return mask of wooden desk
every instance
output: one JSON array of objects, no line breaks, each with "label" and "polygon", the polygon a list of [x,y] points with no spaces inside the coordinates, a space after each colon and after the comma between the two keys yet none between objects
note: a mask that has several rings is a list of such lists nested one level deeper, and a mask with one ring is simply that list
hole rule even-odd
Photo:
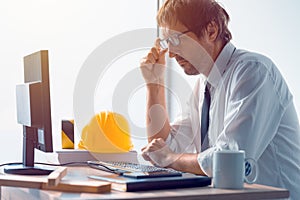
[{"label": "wooden desk", "polygon": [[[289,197],[289,192],[284,189],[277,188],[254,184],[252,185],[245,184],[245,188],[241,190],[236,190],[218,189],[211,187],[188,188],[172,190],[157,190],[137,192],[121,192],[112,190],[111,192],[102,194],[82,193],[66,193],[54,191],[43,190],[23,188],[9,187],[1,186],[1,199],[44,199],[48,200],[57,199],[161,199],[165,200],[170,199],[182,199],[186,200],[193,199],[201,199],[210,200],[225,199],[232,200],[243,199],[241,200],[250,199],[272,199],[285,198]],[[71,178],[77,180],[91,181],[87,177],[87,175],[102,175],[107,173],[87,167],[68,167],[68,175],[64,178],[68,179]]]}]

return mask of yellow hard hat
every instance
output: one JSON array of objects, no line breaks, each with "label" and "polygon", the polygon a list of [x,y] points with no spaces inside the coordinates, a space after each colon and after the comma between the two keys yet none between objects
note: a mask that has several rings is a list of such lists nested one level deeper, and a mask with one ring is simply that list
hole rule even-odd
[{"label": "yellow hard hat", "polygon": [[85,149],[91,152],[100,153],[111,153],[126,152],[130,151],[133,147],[130,136],[130,132],[129,125],[126,119],[121,115],[117,113],[111,112],[101,112],[95,115],[90,121],[83,129],[82,132],[81,139],[78,145],[79,149]]}]

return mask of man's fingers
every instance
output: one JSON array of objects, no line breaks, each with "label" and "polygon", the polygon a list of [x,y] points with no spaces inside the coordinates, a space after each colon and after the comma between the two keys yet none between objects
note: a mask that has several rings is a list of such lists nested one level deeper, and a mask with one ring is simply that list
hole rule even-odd
[{"label": "man's fingers", "polygon": [[149,52],[147,56],[147,60],[149,60],[151,64],[155,64],[157,60],[154,56],[152,52]]},{"label": "man's fingers", "polygon": [[153,46],[149,52],[146,57],[146,61],[144,61],[144,63],[148,63],[157,64],[155,63],[161,64],[165,64],[165,54],[167,51],[167,49],[161,50],[159,43],[160,39],[158,37],[156,41],[154,48]]},{"label": "man's fingers", "polygon": [[163,50],[159,52],[159,56],[162,57],[166,56],[165,55],[168,51],[168,49],[163,49]]},{"label": "man's fingers", "polygon": [[166,145],[165,141],[161,138],[158,138],[154,140],[153,141],[152,145],[158,149],[159,149],[165,146]]},{"label": "man's fingers", "polygon": [[157,38],[155,42],[155,47],[159,49],[160,49],[160,38]]},{"label": "man's fingers", "polygon": [[152,53],[154,58],[157,60],[158,60],[159,56],[159,52],[157,48],[153,47],[151,49],[151,53]]},{"label": "man's fingers", "polygon": [[147,145],[146,147],[144,147],[140,150],[142,150],[142,157],[147,161],[151,161],[150,156],[149,158],[149,153],[148,149],[149,149]]},{"label": "man's fingers", "polygon": [[142,153],[142,158],[143,156],[144,160],[149,161],[151,161],[150,156],[149,158],[148,153]]},{"label": "man's fingers", "polygon": [[158,62],[161,63],[165,63],[165,55],[167,51],[168,53],[168,49],[165,49],[159,52],[159,57]]}]

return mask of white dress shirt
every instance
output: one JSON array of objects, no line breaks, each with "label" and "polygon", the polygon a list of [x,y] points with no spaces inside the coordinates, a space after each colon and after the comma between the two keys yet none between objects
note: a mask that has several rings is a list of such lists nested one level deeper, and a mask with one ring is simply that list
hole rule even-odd
[{"label": "white dress shirt", "polygon": [[[270,59],[262,55],[242,50],[236,49],[232,43],[228,43],[223,49],[217,59],[207,79],[201,75],[188,102],[188,108],[185,113],[172,124],[171,132],[166,141],[172,150],[178,153],[198,153],[198,162],[202,169],[208,176],[212,176],[212,155],[219,144],[226,144],[236,142],[240,150],[245,150],[246,157],[252,158],[257,161],[259,170],[259,175],[256,183],[286,188],[290,191],[290,199],[296,199],[300,197],[300,134],[299,123],[293,102],[293,98],[284,79],[275,65]],[[205,85],[208,81],[210,85],[211,101],[209,116],[209,128],[208,132],[209,146],[205,151],[200,153],[201,145],[201,114]]]}]

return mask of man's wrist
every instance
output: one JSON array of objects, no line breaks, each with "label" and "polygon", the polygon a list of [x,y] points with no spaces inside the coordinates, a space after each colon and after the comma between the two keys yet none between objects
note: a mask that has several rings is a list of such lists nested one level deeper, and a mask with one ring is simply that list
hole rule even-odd
[{"label": "man's wrist", "polygon": [[147,83],[147,87],[146,87],[149,94],[152,94],[147,96],[154,97],[153,95],[158,96],[160,96],[160,94],[164,95],[165,91],[165,86],[163,84],[153,83]]},{"label": "man's wrist", "polygon": [[147,84],[147,89],[151,90],[164,89],[164,84],[158,83],[147,83],[146,86]]},{"label": "man's wrist", "polygon": [[177,168],[180,157],[180,154],[174,153],[170,153],[167,158],[166,160],[168,160],[165,162],[170,163],[167,167],[169,167],[175,169]]}]

